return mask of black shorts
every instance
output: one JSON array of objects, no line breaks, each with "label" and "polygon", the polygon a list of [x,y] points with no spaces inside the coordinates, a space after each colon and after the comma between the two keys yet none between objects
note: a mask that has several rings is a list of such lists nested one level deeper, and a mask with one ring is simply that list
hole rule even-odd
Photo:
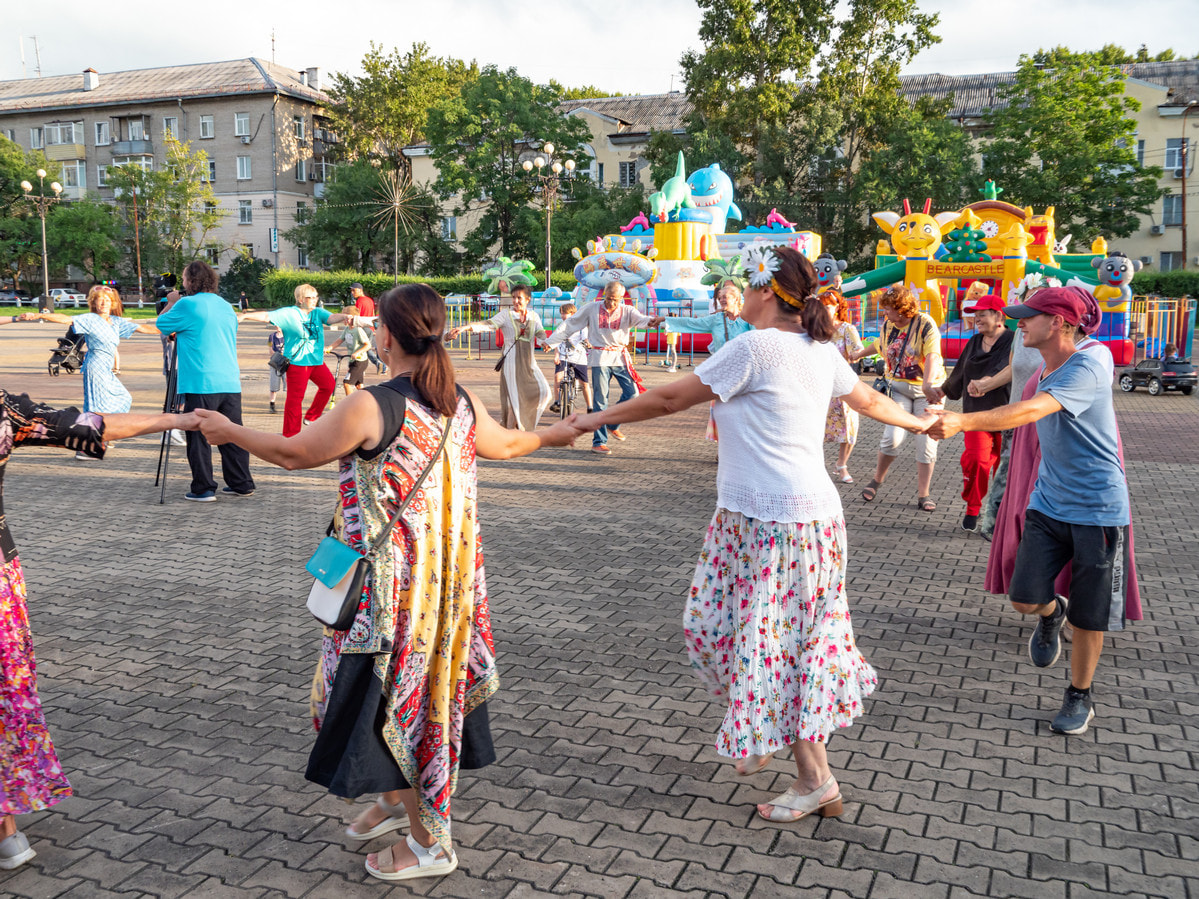
[{"label": "black shorts", "polygon": [[1067,617],[1071,624],[1083,630],[1100,631],[1123,630],[1130,577],[1128,526],[1103,526],[1072,524],[1056,520],[1033,509],[1028,509],[1012,576],[1008,596],[1013,603],[1044,605],[1054,600],[1054,581],[1064,566],[1070,564],[1071,580]]},{"label": "black shorts", "polygon": [[566,372],[569,367],[572,371],[576,380],[586,384],[588,383],[588,371],[587,366],[581,364],[562,361],[555,364],[555,374]]},{"label": "black shorts", "polygon": [[361,386],[364,382],[364,376],[369,363],[365,360],[359,361],[355,360],[351,360],[346,374],[343,380],[343,384],[348,384],[352,386]]}]

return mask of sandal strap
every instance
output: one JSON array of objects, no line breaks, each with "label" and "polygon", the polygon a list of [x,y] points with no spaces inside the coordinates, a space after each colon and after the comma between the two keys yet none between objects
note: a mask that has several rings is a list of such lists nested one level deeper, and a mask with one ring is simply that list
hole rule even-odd
[{"label": "sandal strap", "polygon": [[427,848],[422,845],[409,833],[405,839],[409,848],[417,859],[418,867],[423,867],[446,862],[451,854],[445,850],[439,842]]},{"label": "sandal strap", "polygon": [[407,812],[403,804],[396,806],[389,804],[381,794],[377,800],[376,804],[379,809],[392,818],[407,818]]}]

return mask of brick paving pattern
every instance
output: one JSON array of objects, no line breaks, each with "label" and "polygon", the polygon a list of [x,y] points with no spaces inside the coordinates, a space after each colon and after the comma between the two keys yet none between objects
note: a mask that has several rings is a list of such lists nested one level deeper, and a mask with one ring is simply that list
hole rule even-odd
[{"label": "brick paving pattern", "polygon": [[[1108,641],[1096,682],[1097,718],[1083,737],[1063,738],[1047,731],[1069,675],[1066,659],[1041,672],[1025,656],[1030,625],[980,588],[988,544],[957,529],[960,437],[943,446],[933,489],[941,509],[930,515],[915,510],[915,464],[903,456],[873,505],[843,487],[850,538],[850,600],[860,644],[882,678],[863,718],[829,745],[845,798],[844,815],[780,826],[756,820],[753,805],[787,788],[795,770],[787,754],[757,776],[739,779],[711,747],[722,712],[690,675],[681,641],[681,607],[714,500],[715,448],[703,440],[704,409],[625,428],[630,437],[605,460],[579,447],[479,466],[485,547],[502,683],[491,712],[500,761],[461,778],[453,809],[460,869],[448,878],[393,886],[370,880],[361,867],[365,851],[339,836],[349,807],[301,778],[312,736],[307,699],[319,633],[303,609],[303,567],[334,502],[332,468],[292,474],[257,464],[258,495],[206,505],[185,503],[186,465],[176,450],[164,507],[152,482],[158,443],[147,438],[123,443],[104,463],[76,463],[66,451],[21,451],[9,467],[6,499],[28,580],[42,696],[52,733],[77,795],[46,812],[19,819],[39,856],[17,872],[0,873],[0,895],[16,897],[531,897],[967,897],[1199,896],[1197,613],[1199,609],[1195,467],[1199,452],[1196,398],[1117,396],[1128,456],[1146,620]],[[0,329],[0,384],[51,401],[79,402],[80,377],[48,378],[43,363],[57,328],[20,324]],[[266,414],[265,329],[245,328],[241,340],[248,423],[278,428],[281,417]],[[162,402],[156,340],[138,337],[122,346],[124,378],[144,412]],[[462,380],[498,406],[493,360],[462,362]],[[866,422],[850,467],[863,483],[872,467],[879,426]],[[651,386],[674,377],[648,366]]]}]

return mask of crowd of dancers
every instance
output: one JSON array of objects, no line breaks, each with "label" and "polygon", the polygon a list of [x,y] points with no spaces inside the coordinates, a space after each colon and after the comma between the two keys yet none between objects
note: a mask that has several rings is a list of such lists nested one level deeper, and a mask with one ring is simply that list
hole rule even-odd
[{"label": "crowd of dancers", "polygon": [[[967,519],[979,514],[1004,443],[1011,443],[986,582],[1037,621],[1028,649],[1033,664],[1047,668],[1060,656],[1063,622],[1074,625],[1069,684],[1052,732],[1082,734],[1095,714],[1091,688],[1105,633],[1140,615],[1131,552],[1128,493],[1112,404],[1110,354],[1086,336],[1099,322],[1094,298],[1076,288],[1045,288],[1008,307],[983,297],[975,307],[978,346],[967,352],[963,373],[944,379],[937,336],[902,288],[884,297],[887,325],[872,346],[862,346],[839,294],[818,295],[816,273],[807,258],[787,248],[754,248],[746,257],[744,280],[717,287],[721,305],[705,324],[668,319],[667,329],[708,327],[718,346],[702,365],[664,386],[641,391],[630,369],[630,330],[664,323],[625,304],[618,289],[576,309],[550,334],[516,291],[512,308],[469,329],[505,332],[500,422],[457,380],[448,352],[445,302],[427,285],[400,285],[373,302],[374,349],[392,379],[352,393],[323,415],[331,386],[318,371],[324,326],[339,319],[351,330],[370,318],[358,307],[331,314],[314,306],[316,291],[302,284],[293,307],[239,317],[280,327],[290,364],[283,434],[244,426],[235,343],[239,314],[216,294],[216,273],[199,261],[183,272],[184,295],[174,297],[155,325],[176,338],[180,413],[145,416],[94,408],[57,410],[0,390],[0,477],[14,449],[54,445],[98,459],[114,439],[172,429],[186,431],[193,481],[188,499],[210,500],[215,493],[209,446],[220,448],[226,493],[251,495],[250,456],[290,470],[338,463],[332,534],[371,562],[352,627],[323,632],[311,706],[317,733],[305,776],[340,797],[379,797],[348,824],[346,838],[363,843],[401,830],[405,837],[364,859],[369,875],[387,881],[446,875],[459,864],[452,840],[452,797],[460,770],[483,768],[495,759],[487,703],[498,687],[497,649],[489,615],[475,458],[506,459],[569,444],[590,433],[594,452],[605,454],[623,425],[706,404],[718,446],[716,505],[682,611],[684,649],[697,677],[724,708],[715,746],[747,778],[763,769],[775,753],[790,748],[797,775],[788,790],[757,805],[757,815],[777,823],[841,813],[843,793],[826,751],[830,736],[863,714],[878,677],[856,645],[845,588],[849,550],[840,495],[824,464],[825,442],[839,444],[835,477],[845,483],[860,414],[886,425],[878,463],[861,499],[873,500],[906,436],[916,435],[918,508],[928,512],[936,443],[962,431],[972,435],[963,462]],[[14,816],[49,807],[71,793],[40,710],[19,556],[0,517],[0,659],[4,667],[0,748],[0,868],[17,868],[35,855]],[[586,353],[593,396],[589,411],[536,428],[550,393],[545,380],[522,381],[540,342],[559,350],[562,377],[580,377],[579,349]],[[944,395],[979,398],[1026,373],[1029,352],[1040,358],[1015,401],[944,411]],[[885,392],[870,388],[849,365],[872,349],[886,358]],[[1001,315],[1019,322],[1005,363]],[[414,488],[418,495],[383,541],[393,515]],[[316,382],[318,402],[301,414],[303,391]],[[117,339],[128,333],[93,309]],[[622,388],[620,402],[608,403],[611,379]]]}]

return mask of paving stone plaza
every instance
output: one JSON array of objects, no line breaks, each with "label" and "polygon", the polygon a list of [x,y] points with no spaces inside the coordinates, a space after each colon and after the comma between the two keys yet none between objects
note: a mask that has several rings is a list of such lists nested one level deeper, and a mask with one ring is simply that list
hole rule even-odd
[{"label": "paving stone plaza", "polygon": [[[787,752],[753,778],[739,778],[711,745],[723,711],[690,674],[680,632],[683,602],[715,498],[715,447],[703,439],[706,408],[625,428],[630,438],[605,459],[588,452],[589,440],[513,462],[479,462],[481,516],[502,688],[490,707],[499,763],[461,776],[453,808],[458,872],[406,888],[372,881],[362,868],[366,850],[341,837],[350,806],[302,779],[313,736],[308,700],[320,630],[302,607],[308,580],[302,567],[328,520],[335,497],[334,468],[294,473],[256,464],[257,495],[203,504],[182,501],[190,480],[180,449],[170,462],[165,506],[153,482],[159,442],[147,437],[120,444],[104,462],[76,462],[68,451],[19,450],[8,465],[4,498],[27,578],[42,697],[51,733],[77,794],[48,811],[18,819],[39,856],[18,871],[0,873],[0,897],[200,897],[324,899],[418,895],[441,897],[968,897],[1199,896],[1199,420],[1197,398],[1140,392],[1116,397],[1127,460],[1145,619],[1107,641],[1095,685],[1097,716],[1086,735],[1065,738],[1048,732],[1068,680],[1068,658],[1043,671],[1027,661],[1028,624],[981,588],[988,544],[960,530],[960,436],[943,444],[934,482],[935,514],[917,511],[914,459],[901,456],[874,504],[862,503],[858,487],[842,487],[850,543],[849,592],[858,642],[882,681],[858,723],[831,739],[829,756],[846,800],[843,816],[779,826],[756,819],[753,806],[784,790],[795,777]],[[56,404],[81,402],[80,376],[47,377],[44,363],[61,327],[30,323],[0,328],[0,387]],[[247,424],[278,430],[282,418],[267,411],[266,329],[246,324],[239,337]],[[122,378],[141,412],[162,408],[158,340],[139,336],[121,344]],[[498,410],[496,353],[469,360],[458,350],[461,379]],[[872,468],[880,426],[866,420],[850,468],[864,484]],[[652,365],[641,368],[650,387],[675,377]]]}]

